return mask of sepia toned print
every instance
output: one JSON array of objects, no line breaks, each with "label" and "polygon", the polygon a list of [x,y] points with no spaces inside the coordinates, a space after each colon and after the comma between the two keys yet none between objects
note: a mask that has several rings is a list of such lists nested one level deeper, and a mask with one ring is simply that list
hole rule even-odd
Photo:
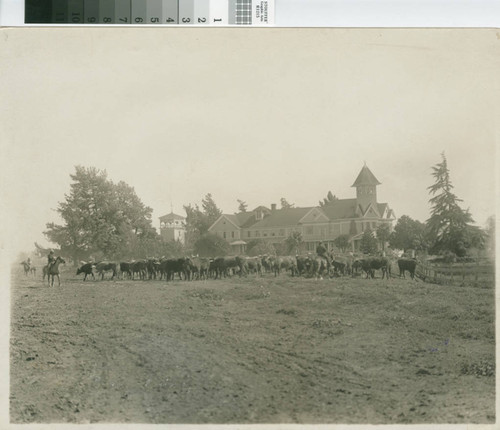
[{"label": "sepia toned print", "polygon": [[5,367],[6,424],[72,423],[309,425],[495,424],[495,173],[498,36],[491,30],[210,29],[183,29],[33,29],[29,31],[5,30],[0,55],[5,60],[1,88],[4,99],[1,188],[7,222],[1,240],[11,287],[5,305],[10,335],[1,338],[9,360]]}]

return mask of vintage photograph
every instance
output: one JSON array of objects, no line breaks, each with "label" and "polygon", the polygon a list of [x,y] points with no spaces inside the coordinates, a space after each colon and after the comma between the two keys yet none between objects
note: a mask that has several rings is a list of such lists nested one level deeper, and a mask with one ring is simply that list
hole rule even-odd
[{"label": "vintage photograph", "polygon": [[2,424],[204,424],[328,425],[496,424],[495,261],[495,224],[497,199],[499,32],[492,30],[274,28],[270,29],[35,28],[1,30],[0,194],[4,221],[1,233],[3,295],[2,370]]}]

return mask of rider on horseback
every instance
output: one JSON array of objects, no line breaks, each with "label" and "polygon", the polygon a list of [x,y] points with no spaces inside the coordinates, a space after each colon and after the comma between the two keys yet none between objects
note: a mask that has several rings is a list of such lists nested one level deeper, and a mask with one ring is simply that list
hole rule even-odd
[{"label": "rider on horseback", "polygon": [[47,256],[48,260],[47,268],[49,271],[52,265],[55,261],[56,260],[54,255],[54,251],[52,250],[50,250],[48,257]]}]

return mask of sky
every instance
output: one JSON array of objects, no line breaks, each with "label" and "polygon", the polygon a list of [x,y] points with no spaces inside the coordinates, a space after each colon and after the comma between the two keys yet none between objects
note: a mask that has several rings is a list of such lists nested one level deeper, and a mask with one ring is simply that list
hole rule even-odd
[{"label": "sky", "polygon": [[153,207],[153,226],[159,227],[158,217],[171,211],[184,215],[183,204],[199,203],[208,192],[225,213],[237,212],[239,198],[251,208],[280,202],[281,196],[297,206],[314,206],[331,190],[339,199],[356,197],[351,185],[365,162],[382,184],[378,188],[378,202],[387,202],[399,218],[402,214],[423,221],[429,217],[428,186],[432,184],[431,167],[441,161],[441,152],[446,154],[455,192],[480,226],[495,212],[496,154],[499,134],[498,107],[499,36],[492,30],[383,30],[277,29],[258,32],[253,29],[210,29],[206,32],[193,29],[74,29],[2,30],[0,57],[0,158],[0,208],[3,215],[1,247],[13,253],[32,250],[34,241],[49,247],[43,235],[47,222],[61,222],[55,210],[68,191],[75,164],[106,170],[111,180],[128,182],[147,206]]}]

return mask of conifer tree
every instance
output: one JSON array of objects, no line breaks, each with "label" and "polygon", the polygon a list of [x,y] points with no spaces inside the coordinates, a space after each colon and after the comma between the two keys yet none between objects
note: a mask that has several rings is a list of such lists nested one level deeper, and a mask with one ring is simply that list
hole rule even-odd
[{"label": "conifer tree", "polygon": [[458,205],[462,200],[457,197],[454,193],[446,158],[444,153],[441,153],[442,161],[436,165],[432,167],[433,171],[432,175],[435,179],[435,183],[427,188],[432,196],[429,201],[431,205],[431,216],[427,221],[428,237],[431,242],[431,252],[440,253],[447,251],[451,251],[460,257],[466,254],[467,248],[471,246],[471,238],[477,234],[477,229],[470,225],[473,221],[472,217],[468,210],[464,210]]},{"label": "conifer tree", "polygon": [[377,241],[373,235],[372,231],[369,229],[364,231],[363,235],[360,242],[360,250],[365,254],[374,254],[377,250]]}]

